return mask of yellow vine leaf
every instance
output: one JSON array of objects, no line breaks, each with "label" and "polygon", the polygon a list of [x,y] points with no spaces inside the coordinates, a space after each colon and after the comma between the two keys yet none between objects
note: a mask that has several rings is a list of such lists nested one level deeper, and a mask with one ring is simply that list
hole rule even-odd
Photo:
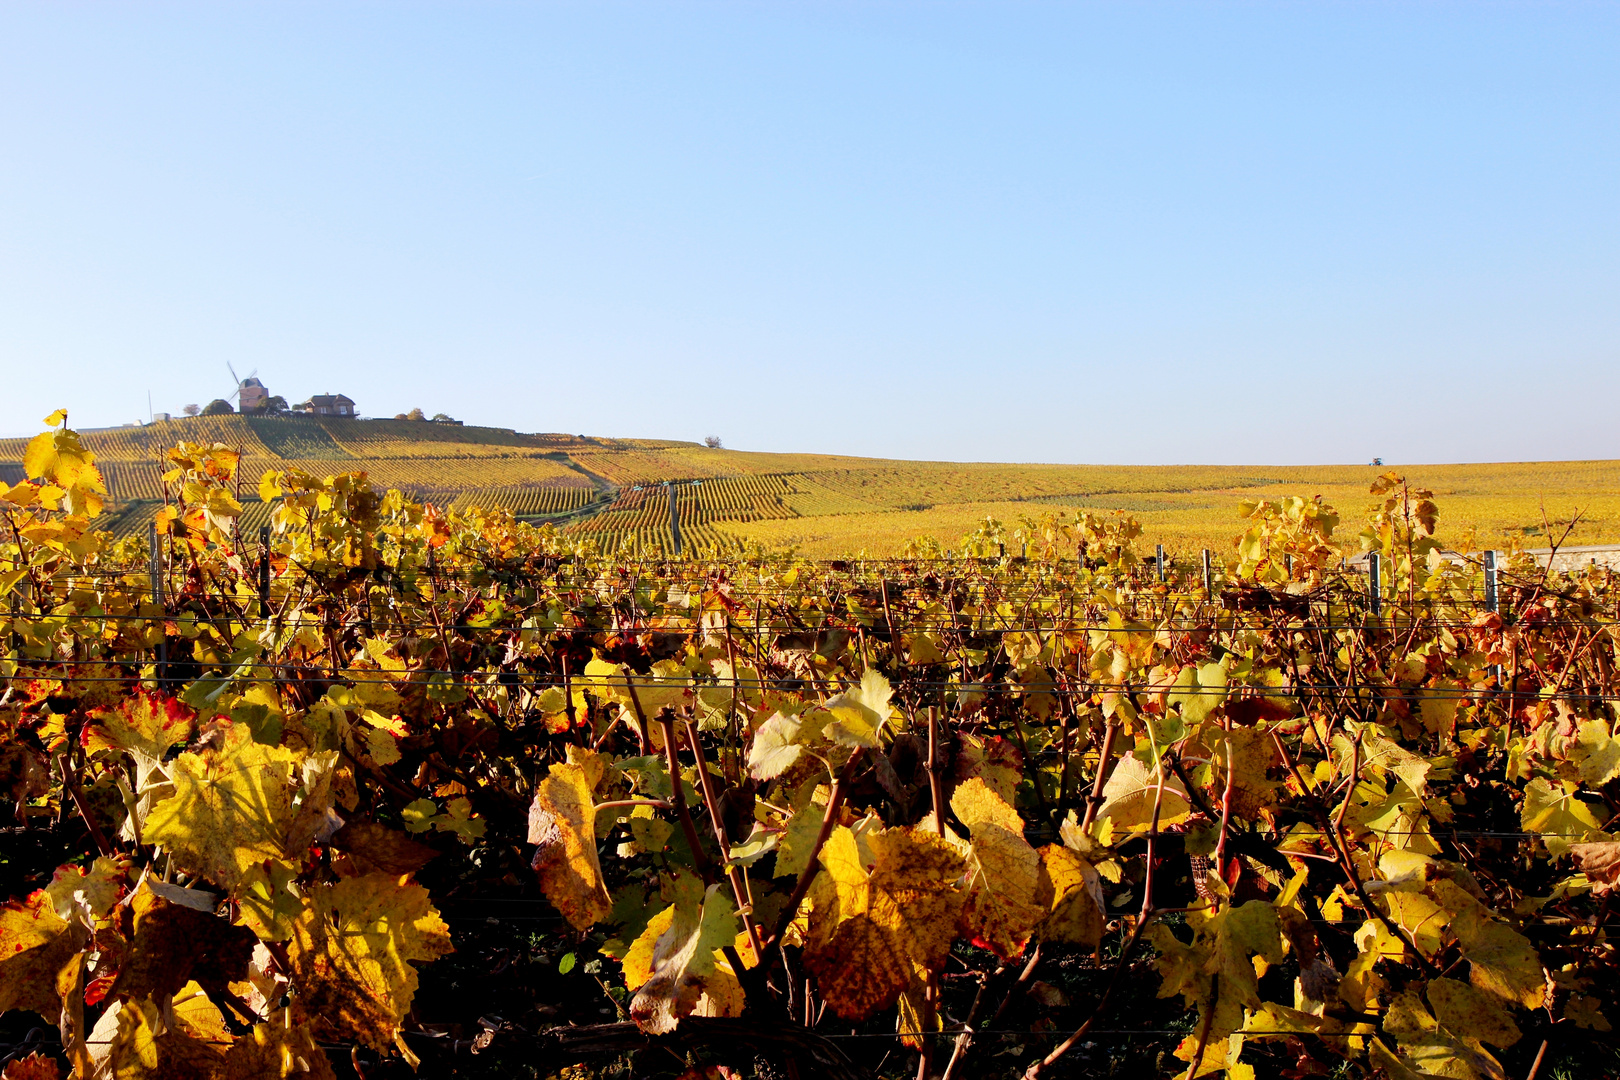
[{"label": "yellow vine leaf", "polygon": [[1044,940],[1074,944],[1095,949],[1100,942],[1104,930],[1105,918],[1100,877],[1088,861],[1078,853],[1062,845],[1046,845],[1037,850],[1041,863],[1035,901],[1047,913],[1039,934]]},{"label": "yellow vine leaf", "polygon": [[78,433],[69,429],[40,433],[30,440],[24,452],[24,469],[30,478],[47,480],[65,489],[82,488],[105,494],[105,487],[99,472],[94,465],[95,455],[82,445]]},{"label": "yellow vine leaf", "polygon": [[1436,1018],[1440,1023],[1470,1039],[1475,1039],[1505,1049],[1521,1040],[1521,1033],[1508,1010],[1499,999],[1468,984],[1454,979],[1438,978],[1430,981],[1426,989],[1426,995]]},{"label": "yellow vine leaf", "polygon": [[453,951],[448,929],[431,903],[427,890],[402,877],[370,873],[314,889],[294,927],[287,949],[299,993],[294,1000],[295,1015],[301,1015],[317,1038],[356,1039],[380,1051],[396,1041],[400,1024],[411,1005],[418,979],[413,962],[428,961]]},{"label": "yellow vine leaf", "polygon": [[846,1019],[863,1019],[892,1003],[911,981],[915,969],[934,970],[943,964],[955,932],[965,896],[955,887],[966,866],[963,859],[948,841],[917,829],[895,828],[873,831],[866,838],[873,862],[864,864],[853,831],[841,826],[835,829],[820,853],[826,884],[818,889],[810,920],[804,960],[832,1009]]},{"label": "yellow vine leaf", "polygon": [[980,739],[964,732],[959,749],[961,775],[965,778],[979,777],[1006,802],[1011,803],[1015,797],[1016,790],[1023,777],[1023,761],[1015,745],[1008,740],[999,738]]},{"label": "yellow vine leaf", "polygon": [[773,873],[775,877],[789,876],[797,878],[809,864],[811,850],[826,814],[826,808],[822,804],[807,800],[795,810],[786,825],[784,835],[777,851]]},{"label": "yellow vine leaf", "polygon": [[305,1027],[288,1028],[280,1023],[264,1023],[255,1026],[252,1032],[237,1039],[227,1052],[219,1074],[221,1080],[337,1080],[326,1054]]},{"label": "yellow vine leaf", "polygon": [[1200,1007],[1208,1002],[1208,980],[1203,974],[1204,950],[1183,943],[1167,925],[1157,921],[1148,930],[1147,938],[1152,944],[1157,954],[1153,964],[1161,976],[1161,983],[1156,995],[1162,999],[1180,994],[1188,1007]]},{"label": "yellow vine leaf", "polygon": [[78,915],[91,922],[103,918],[123,894],[127,886],[128,863],[120,858],[98,857],[87,871],[72,864],[58,867],[45,891],[51,898],[58,916],[70,920]]},{"label": "yellow vine leaf", "polygon": [[1431,883],[1430,889],[1445,908],[1458,912],[1448,925],[1470,967],[1469,978],[1474,986],[1528,1009],[1538,1008],[1543,1002],[1546,993],[1545,976],[1539,955],[1529,940],[1506,923],[1496,920],[1486,908],[1449,880]]},{"label": "yellow vine leaf", "polygon": [[166,780],[164,759],[174,747],[187,744],[196,732],[196,712],[177,699],[138,688],[115,707],[96,710],[91,713],[81,738],[86,753],[121,752],[128,754],[135,766],[130,787],[136,798],[132,820],[125,820],[123,839],[136,839],[136,827],[144,822],[157,802],[171,795],[174,789]]},{"label": "yellow vine leaf", "polygon": [[1227,670],[1219,663],[1207,663],[1201,666],[1188,665],[1179,672],[1174,687],[1167,696],[1168,703],[1177,706],[1184,721],[1191,728],[1203,722],[1215,708],[1224,703],[1227,693]]},{"label": "yellow vine leaf", "polygon": [[1001,794],[981,777],[973,777],[959,785],[953,793],[950,802],[951,808],[958,818],[971,829],[975,823],[995,824],[1005,830],[1022,835],[1024,824],[1017,812]]},{"label": "yellow vine leaf", "polygon": [[297,883],[297,869],[284,863],[269,861],[250,868],[244,875],[235,892],[241,922],[264,942],[286,941],[292,935],[294,923],[303,910],[301,888]]},{"label": "yellow vine leaf", "polygon": [[51,894],[41,889],[26,897],[0,905],[0,1014],[15,1008],[35,1011],[54,1023],[60,1017],[64,992],[71,989],[87,936],[78,922],[65,919],[58,913]]},{"label": "yellow vine leaf", "polygon": [[1570,757],[1578,763],[1578,774],[1581,782],[1594,789],[1599,788],[1620,774],[1620,741],[1611,737],[1608,722],[1603,720],[1586,720],[1578,725],[1577,738]]},{"label": "yellow vine leaf", "polygon": [[255,742],[248,724],[233,724],[225,727],[219,746],[198,753],[184,752],[169,767],[176,793],[152,808],[145,827],[144,840],[168,848],[180,869],[196,873],[229,890],[235,889],[251,866],[301,856],[301,851],[288,849],[297,816],[293,805],[295,756],[292,751]]},{"label": "yellow vine leaf", "polygon": [[[1240,815],[1254,815],[1275,805],[1278,783],[1267,778],[1267,770],[1277,759],[1274,741],[1269,731],[1254,727],[1233,727],[1228,733],[1209,729],[1204,736],[1209,745],[1211,759],[1217,763],[1219,771],[1213,785],[1216,793],[1224,794],[1228,769],[1230,769],[1232,813]],[[1231,749],[1228,763],[1228,744]]]},{"label": "yellow vine leaf", "polygon": [[1222,992],[1236,991],[1244,1006],[1255,1008],[1261,1004],[1256,971],[1251,958],[1257,956],[1272,964],[1280,962],[1284,957],[1281,925],[1275,909],[1265,901],[1253,900],[1235,907],[1230,907],[1210,918],[1200,928],[1200,933],[1213,939],[1214,956],[1207,968],[1212,974],[1217,971],[1222,974]]},{"label": "yellow vine leaf", "polygon": [[612,901],[604,885],[596,848],[593,791],[602,774],[602,765],[560,763],[551,765],[548,776],[538,785],[529,813],[528,841],[537,845],[532,864],[547,897],[576,929],[584,930],[611,914]]},{"label": "yellow vine leaf", "polygon": [[[1444,1003],[1443,1018],[1432,1014],[1412,989],[1406,990],[1391,1003],[1384,1019],[1383,1029],[1396,1038],[1399,1051],[1418,1072],[1468,1080],[1504,1080],[1501,1063],[1485,1049],[1479,1036],[1502,1035],[1500,1021],[1454,998],[1443,988],[1436,995],[1434,987],[1452,981],[1440,979],[1430,984],[1430,998]],[[1473,1019],[1486,1025],[1484,1033],[1475,1033],[1457,1024],[1466,1024]],[[1518,1032],[1509,1019],[1506,1023],[1516,1041]],[[1472,989],[1463,984],[1457,984],[1464,991]]]},{"label": "yellow vine leaf", "polygon": [[775,713],[757,729],[750,745],[748,757],[749,770],[754,779],[763,781],[773,779],[789,768],[798,760],[804,749],[800,742],[802,724],[797,718]]},{"label": "yellow vine leaf", "polygon": [[928,999],[927,972],[919,968],[914,970],[912,980],[897,999],[897,1031],[904,1045],[919,1050],[925,1046],[929,1034],[943,1029],[938,1008]]},{"label": "yellow vine leaf", "polygon": [[878,734],[889,716],[892,689],[887,678],[874,668],[867,668],[858,687],[849,690],[827,701],[826,707],[836,719],[826,727],[826,735],[837,744],[872,748],[878,746]]},{"label": "yellow vine leaf", "polygon": [[1612,1031],[1613,1027],[1601,1011],[1601,1000],[1595,997],[1576,994],[1570,997],[1564,1008],[1564,1019],[1569,1021],[1579,1028],[1604,1032]]},{"label": "yellow vine leaf", "polygon": [[103,1075],[115,1080],[215,1080],[220,1074],[230,1037],[219,1009],[211,1003],[197,983],[187,983],[169,1008],[150,998],[135,998],[117,1002],[100,1017],[89,1039],[91,1055]]},{"label": "yellow vine leaf", "polygon": [[[1150,928],[1149,937],[1159,954],[1155,964],[1163,980],[1157,996],[1166,997],[1180,993],[1188,1005],[1198,1008],[1200,1029],[1207,1026],[1210,1041],[1221,1041],[1244,1024],[1244,1010],[1261,1008],[1256,968],[1279,962],[1284,956],[1281,925],[1275,909],[1265,901],[1255,900],[1212,914],[1190,911],[1188,921],[1196,930],[1192,945],[1183,944],[1168,927],[1160,923]],[[1195,1047],[1185,1048],[1189,1059]]]},{"label": "yellow vine leaf", "polygon": [[658,941],[671,926],[675,912],[675,905],[670,905],[648,920],[643,930],[625,952],[621,962],[626,989],[633,991],[638,989],[651,977],[653,954]]},{"label": "yellow vine leaf", "polygon": [[1051,908],[1038,902],[1037,893],[1042,860],[1023,835],[1023,822],[1014,808],[977,776],[958,786],[951,799],[952,811],[970,828],[968,897],[964,913],[964,925],[974,943],[1006,959],[1020,955],[1034,929],[1046,916]]},{"label": "yellow vine leaf", "polygon": [[1521,810],[1521,825],[1527,831],[1540,833],[1549,853],[1555,857],[1566,854],[1575,843],[1605,839],[1600,823],[1587,803],[1579,798],[1579,788],[1571,782],[1552,783],[1538,776],[1527,785]]},{"label": "yellow vine leaf", "polygon": [[[1245,1038],[1266,1041],[1282,1040],[1294,1036],[1310,1036],[1333,1032],[1339,1028],[1338,1021],[1284,1006],[1271,1002],[1264,1002],[1258,1010],[1251,1011],[1242,1029]],[[1189,1053],[1183,1060],[1191,1059]]]},{"label": "yellow vine leaf", "polygon": [[[1160,777],[1134,754],[1126,754],[1115,766],[1104,788],[1104,801],[1097,816],[1112,819],[1116,832],[1152,825]],[[1163,795],[1159,805],[1158,823],[1161,828],[1184,820],[1190,811],[1190,806],[1180,780],[1166,771],[1163,781]]]},{"label": "yellow vine leaf", "polygon": [[173,747],[189,742],[195,731],[196,712],[177,699],[138,688],[115,707],[93,711],[82,735],[83,745],[88,754],[110,749],[124,751],[141,760],[161,761]]},{"label": "yellow vine leaf", "polygon": [[1392,1080],[1445,1080],[1435,1074],[1423,1071],[1403,1060],[1393,1052],[1380,1040],[1372,1040],[1369,1045],[1369,1062],[1381,1070]]},{"label": "yellow vine leaf", "polygon": [[732,899],[717,885],[705,890],[700,879],[683,870],[673,880],[674,903],[653,919],[625,956],[624,967],[627,988],[637,990],[628,1010],[639,1029],[657,1035],[673,1031],[683,1017],[690,1015],[739,1016],[743,1005],[740,984],[720,950],[736,941],[739,923]]},{"label": "yellow vine leaf", "polygon": [[[1420,892],[1392,891],[1384,895],[1389,917],[1404,931],[1418,950],[1426,956],[1431,957],[1438,953],[1443,943],[1443,935],[1451,919],[1450,914],[1429,896]],[[1370,920],[1363,928],[1363,933],[1373,926],[1373,932],[1382,936],[1386,930],[1381,921]]]}]

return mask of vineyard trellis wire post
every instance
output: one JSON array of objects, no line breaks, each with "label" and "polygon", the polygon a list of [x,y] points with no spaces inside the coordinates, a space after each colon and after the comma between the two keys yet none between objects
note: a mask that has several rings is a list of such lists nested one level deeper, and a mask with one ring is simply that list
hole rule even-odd
[{"label": "vineyard trellis wire post", "polygon": [[682,543],[681,539],[677,488],[674,481],[666,481],[665,486],[668,498],[669,506],[670,525],[672,540],[673,553],[679,557],[682,553]]},{"label": "vineyard trellis wire post", "polygon": [[1368,589],[1371,613],[1377,617],[1381,612],[1381,588],[1380,555],[1376,550],[1369,554],[1369,568]]},{"label": "vineyard trellis wire post", "polygon": [[1210,549],[1202,549],[1202,565],[1203,585],[1207,600],[1213,598],[1212,579],[1211,554]]},{"label": "vineyard trellis wire post", "polygon": [[164,677],[167,664],[166,617],[160,539],[156,521],[149,523],[149,579],[152,604],[158,609],[158,628],[160,636],[157,648],[157,659],[155,671],[155,682],[160,689],[164,684]]},{"label": "vineyard trellis wire post", "polygon": [[1162,583],[1166,580],[1166,566],[1165,553],[1163,544],[1156,544],[1156,564],[1157,580]]},{"label": "vineyard trellis wire post", "polygon": [[268,619],[270,612],[269,598],[270,580],[270,526],[267,524],[260,527],[260,557],[258,569],[258,614],[261,619]]},{"label": "vineyard trellis wire post", "polygon": [[1494,613],[1499,612],[1497,565],[1497,554],[1495,549],[1484,551],[1485,595],[1485,600],[1488,611]]},{"label": "vineyard trellis wire post", "polygon": [[[1493,548],[1483,553],[1485,600],[1487,611],[1494,614],[1499,613],[1498,576],[1497,553]],[[1500,664],[1492,664],[1489,669],[1491,677],[1500,685],[1502,673]]]}]

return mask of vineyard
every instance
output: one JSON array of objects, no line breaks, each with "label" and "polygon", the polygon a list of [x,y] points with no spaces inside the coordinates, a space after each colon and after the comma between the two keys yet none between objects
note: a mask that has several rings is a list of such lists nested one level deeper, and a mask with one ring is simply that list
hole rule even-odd
[{"label": "vineyard", "polygon": [[[576,447],[601,448],[602,442],[563,435],[522,435],[508,430],[422,422],[251,415],[198,417],[82,433],[85,448],[95,454],[106,490],[104,527],[119,537],[143,534],[178,493],[164,483],[167,449],[184,440],[225,445],[240,454],[237,476],[249,480],[234,490],[255,530],[269,520],[269,506],[259,503],[252,481],[266,471],[290,469],[323,475],[336,471],[365,472],[372,483],[442,506],[482,506],[532,518],[563,517],[584,510],[601,497],[603,482],[582,470],[566,456]],[[0,481],[13,484],[24,478],[24,440],[0,440]]]},{"label": "vineyard", "polygon": [[[1604,567],[1558,572],[1522,553],[1447,554],[1436,496],[1388,472],[1339,505],[1281,492],[1237,506],[1234,541],[1205,559],[1143,560],[1141,523],[1128,514],[1043,513],[1015,550],[988,524],[947,545],[914,540],[912,558],[812,560],[758,550],[666,561],[481,506],[432,508],[353,473],[333,476],[287,467],[243,479],[245,459],[223,441],[170,447],[154,531],[107,532],[105,463],[57,414],[0,491],[0,629],[6,690],[0,700],[0,1077],[66,1077],[907,1077],[1549,1078],[1620,1074],[1620,983],[1606,929],[1620,866],[1620,741],[1615,738],[1620,580]],[[798,480],[764,474],[677,488],[696,515],[788,513]],[[607,514],[657,516],[663,489],[621,490]],[[1366,555],[1367,574],[1342,569],[1346,537]]]},{"label": "vineyard", "polygon": [[[786,479],[779,476],[749,476],[734,478],[680,482],[674,487],[684,550],[717,551],[740,546],[737,541],[712,527],[719,522],[746,523],[794,516],[783,498],[792,491]],[[570,528],[573,534],[595,540],[606,551],[673,552],[674,540],[671,524],[669,488],[664,485],[638,485],[622,489],[617,499],[600,513]]]},{"label": "vineyard", "polygon": [[445,492],[442,497],[430,500],[461,509],[481,508],[505,510],[519,517],[553,516],[565,514],[582,509],[597,498],[597,492],[587,485],[534,487],[526,486],[477,488],[458,492]]},{"label": "vineyard", "polygon": [[[886,461],[829,455],[743,452],[669,440],[522,434],[511,430],[416,421],[332,419],[303,416],[215,416],[83,433],[86,448],[95,453],[107,487],[108,527],[121,536],[142,532],[173,495],[162,483],[165,452],[178,441],[221,443],[243,454],[237,475],[248,480],[236,494],[260,522],[253,480],[267,470],[294,469],[310,473],[365,472],[372,483],[442,507],[504,509],[529,519],[551,518],[607,551],[674,552],[668,515],[635,492],[675,481],[685,493],[681,542],[687,551],[730,551],[757,546],[821,558],[900,556],[921,535],[947,541],[995,519],[1006,543],[1021,551],[1041,515],[1128,511],[1144,523],[1144,543],[1162,543],[1181,559],[1230,546],[1230,508],[1235,502],[1271,498],[1278,490],[1301,491],[1336,504],[1358,499],[1381,470],[1368,466],[1301,467],[1101,466]],[[1446,502],[1453,540],[1460,548],[1544,548],[1560,536],[1570,545],[1620,542],[1620,468],[1615,461],[1421,466],[1421,476]],[[0,440],[0,481],[23,480],[23,439]],[[757,482],[769,485],[740,500],[706,495]],[[1340,543],[1341,555],[1354,555],[1355,543]]]}]

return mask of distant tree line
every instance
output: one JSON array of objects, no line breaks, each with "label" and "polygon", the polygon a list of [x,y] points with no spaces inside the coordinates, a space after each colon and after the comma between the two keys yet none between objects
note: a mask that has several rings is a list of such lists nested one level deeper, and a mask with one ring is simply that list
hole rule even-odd
[{"label": "distant tree line", "polygon": [[[233,414],[237,412],[226,399],[217,398],[200,408],[195,405],[186,405],[183,411],[188,416],[202,415],[209,416]],[[256,408],[242,410],[244,415],[284,415],[290,410],[286,399],[280,395],[275,395],[266,399],[263,405]]]}]

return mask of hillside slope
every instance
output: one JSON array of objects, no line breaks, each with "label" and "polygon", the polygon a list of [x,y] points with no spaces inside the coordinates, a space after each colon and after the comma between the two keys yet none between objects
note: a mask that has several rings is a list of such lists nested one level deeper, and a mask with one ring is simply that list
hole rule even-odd
[{"label": "hillside slope", "polygon": [[[163,499],[163,452],[180,440],[222,442],[241,450],[245,526],[256,527],[263,513],[254,501],[254,481],[267,469],[297,468],[323,475],[364,470],[374,482],[441,505],[482,505],[582,532],[610,548],[664,549],[670,540],[666,482],[675,481],[685,545],[700,548],[752,539],[775,546],[796,545],[808,555],[892,554],[925,533],[950,543],[992,515],[1010,528],[1046,512],[1126,510],[1144,522],[1144,542],[1183,552],[1230,543],[1238,501],[1286,494],[1321,495],[1351,521],[1359,519],[1378,468],[1370,466],[1113,466],[916,462],[823,455],[743,452],[675,441],[597,438],[395,420],[350,420],[232,415],[82,432],[103,467],[111,498],[108,526],[123,534],[143,528]],[[1579,513],[1569,543],[1620,541],[1620,461],[1403,466],[1399,471],[1438,494],[1444,534],[1458,544],[1506,546],[1516,539],[1537,546],[1550,526],[1555,539]],[[20,480],[24,439],[0,440],[0,480]]]}]

